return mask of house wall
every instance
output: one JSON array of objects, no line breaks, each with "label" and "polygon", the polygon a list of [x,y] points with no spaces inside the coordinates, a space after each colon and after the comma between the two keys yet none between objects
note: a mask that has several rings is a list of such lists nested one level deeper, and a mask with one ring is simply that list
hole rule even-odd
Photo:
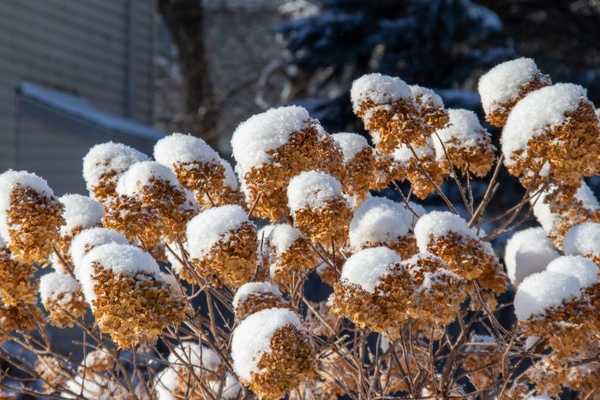
[{"label": "house wall", "polygon": [[[35,132],[36,138],[17,138],[17,98],[16,89],[21,82],[28,81],[87,98],[100,109],[148,123],[152,123],[153,63],[153,2],[148,0],[88,0],[84,1],[62,0],[0,0],[0,99],[0,171],[17,167],[17,153],[19,160],[34,159],[48,149],[48,142],[55,140],[52,126],[30,126],[40,130]],[[83,138],[71,138],[74,147]],[[62,144],[56,136],[57,143],[68,147],[68,142]]]}]

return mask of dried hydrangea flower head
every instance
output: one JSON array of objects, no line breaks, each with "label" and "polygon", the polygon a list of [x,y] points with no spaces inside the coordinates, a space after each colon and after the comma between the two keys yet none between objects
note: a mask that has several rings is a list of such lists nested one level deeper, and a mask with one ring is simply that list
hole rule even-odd
[{"label": "dried hydrangea flower head", "polygon": [[270,279],[283,287],[292,289],[304,281],[306,276],[318,263],[318,259],[311,247],[310,241],[304,236],[300,230],[289,224],[274,224],[263,227],[259,232],[259,236],[262,241],[261,258],[263,262],[268,265]]},{"label": "dried hydrangea flower head", "polygon": [[339,133],[331,135],[333,139],[341,149],[343,154],[343,167],[341,177],[341,182],[344,188],[344,192],[352,196],[356,203],[361,203],[367,197],[370,185],[373,178],[373,173],[375,165],[374,151],[363,136],[353,133]]},{"label": "dried hydrangea flower head", "polygon": [[33,275],[35,270],[32,264],[23,263],[14,259],[4,240],[0,236],[0,297],[3,303],[9,306],[15,306],[20,303],[35,304],[37,301],[37,283]]},{"label": "dried hydrangea flower head", "polygon": [[414,289],[411,295],[412,299],[408,309],[409,315],[417,321],[417,326],[422,328],[423,333],[428,335],[434,330],[434,335],[438,336],[443,335],[444,327],[454,321],[466,296],[463,279],[458,275],[450,271],[443,261],[438,257],[428,254],[418,254],[400,264],[409,272]]},{"label": "dried hydrangea flower head", "polygon": [[39,290],[41,302],[49,315],[50,323],[54,326],[61,328],[70,327],[74,326],[75,320],[84,316],[87,309],[87,305],[84,299],[80,284],[72,277],[62,272],[55,271],[42,276],[40,280],[40,288]]},{"label": "dried hydrangea flower head", "polygon": [[598,267],[592,262],[584,258],[575,256],[557,258],[551,262],[548,269],[542,272],[531,275],[523,280],[516,293],[514,301],[515,314],[524,333],[531,336],[545,337],[556,354],[567,355],[586,347],[592,342],[591,335],[592,330],[587,328],[594,320],[594,313],[589,298],[588,289],[597,291],[598,281]]},{"label": "dried hydrangea flower head", "polygon": [[193,192],[199,204],[204,208],[228,204],[236,192],[240,200],[237,188],[237,181],[230,166],[201,138],[180,133],[174,133],[159,140],[154,147],[154,157],[160,163],[170,168],[184,187]]},{"label": "dried hydrangea flower head", "polygon": [[430,253],[439,257],[446,263],[451,271],[468,280],[477,279],[489,271],[494,271],[498,269],[499,263],[490,244],[481,240],[477,232],[462,218],[456,214],[450,212],[432,211],[419,218],[414,229],[419,250],[424,253]]},{"label": "dried hydrangea flower head", "polygon": [[71,377],[71,373],[57,357],[50,355],[44,356],[38,356],[35,366],[35,371],[39,376],[43,382],[43,389],[45,394],[49,394],[55,392],[55,388],[60,388]]},{"label": "dried hydrangea flower head", "polygon": [[444,168],[444,164],[439,162],[436,158],[435,150],[431,139],[428,139],[423,145],[417,147],[410,145],[401,145],[395,149],[392,155],[392,167],[394,179],[399,181],[408,180],[411,184],[413,193],[420,199],[425,199],[441,185],[449,172]]},{"label": "dried hydrangea flower head", "polygon": [[237,163],[236,169],[240,178],[242,189],[249,207],[254,207],[254,216],[275,222],[288,215],[286,193],[286,189],[291,178],[302,171],[313,169],[319,169],[340,176],[342,162],[342,152],[322,127],[318,121],[310,117],[306,109],[296,106],[288,106],[272,109],[253,116],[238,126],[233,135],[231,142],[234,157]]},{"label": "dried hydrangea flower head", "polygon": [[404,260],[417,253],[416,241],[411,231],[413,224],[413,217],[410,210],[404,205],[382,197],[370,197],[355,211],[350,224],[348,246],[353,253],[366,248],[385,246],[395,250]]},{"label": "dried hydrangea flower head", "polygon": [[555,199],[561,195],[555,192],[556,186],[551,186],[537,196],[533,196],[530,201],[532,205],[534,215],[546,233],[552,240],[558,249],[562,249],[565,236],[571,227],[578,224],[586,222],[600,222],[600,204],[592,191],[583,180],[575,193],[575,197],[569,196],[558,201]]},{"label": "dried hydrangea flower head", "polygon": [[352,216],[352,212],[342,191],[342,186],[336,178],[326,173],[318,171],[305,171],[291,179],[287,191],[288,205],[292,215],[295,225],[314,242],[319,242],[329,247],[335,242],[339,247],[345,242],[348,232],[348,225]]},{"label": "dried hydrangea flower head", "polygon": [[396,331],[408,318],[407,308],[410,302],[410,296],[413,290],[411,281],[406,268],[401,265],[401,259],[395,251],[385,247],[377,247],[359,251],[345,261],[339,282],[334,287],[335,292],[332,301],[332,311],[338,315],[347,317],[362,328],[368,327],[378,332],[385,332],[389,335],[394,335]]},{"label": "dried hydrangea flower head", "polygon": [[588,258],[600,266],[600,223],[592,222],[588,222],[573,226],[567,233],[564,242],[564,252],[568,255],[579,255]]},{"label": "dried hydrangea flower head", "polygon": [[75,376],[68,380],[64,384],[64,392],[60,393],[60,398],[65,399],[78,399],[82,398],[89,399],[102,399],[129,400],[132,398],[127,387],[122,383],[117,381],[114,375],[110,376],[106,374],[91,373],[88,371],[84,372],[80,369]]},{"label": "dried hydrangea flower head", "polygon": [[464,363],[465,369],[469,371],[468,376],[471,383],[479,390],[484,390],[493,385],[498,375],[501,374],[501,369],[503,353],[503,347],[498,345],[498,342],[494,336],[477,334],[473,332],[470,337],[468,343],[464,349],[466,355]]},{"label": "dried hydrangea flower head", "polygon": [[[174,399],[181,400],[185,399],[198,400],[213,398],[218,395],[223,373],[223,365],[220,356],[213,350],[203,345],[193,342],[183,342],[174,348],[168,358],[169,366],[157,375],[155,386],[156,395],[158,399]],[[227,399],[235,399],[239,394],[241,387],[233,375],[226,373],[220,398]]]},{"label": "dried hydrangea flower head", "polygon": [[365,127],[371,135],[375,145],[382,153],[389,154],[401,144],[414,143],[418,145],[423,144],[425,138],[429,135],[419,114],[418,107],[408,85],[402,79],[376,73],[364,75],[353,82],[351,90],[351,97],[354,113],[362,119]]},{"label": "dried hydrangea flower head", "polygon": [[230,287],[238,287],[252,279],[257,267],[257,236],[255,226],[248,218],[248,214],[239,205],[226,205],[205,210],[192,219],[187,226],[187,246],[192,263],[198,275],[211,281],[216,280]]},{"label": "dried hydrangea flower head", "polygon": [[416,102],[419,114],[426,127],[430,133],[443,128],[447,125],[449,120],[448,111],[445,109],[443,101],[441,97],[431,89],[417,85],[410,85],[409,87]]},{"label": "dried hydrangea flower head", "polygon": [[147,253],[134,246],[111,243],[95,247],[83,259],[79,268],[79,278],[86,301],[92,305],[92,310],[101,331],[110,335],[114,342],[121,348],[130,348],[142,344],[152,344],[167,326],[179,324],[185,316],[186,305],[178,294],[174,293],[171,287],[164,279],[155,260]]},{"label": "dried hydrangea flower head", "polygon": [[148,156],[124,144],[111,142],[107,142],[93,146],[83,159],[83,175],[86,185],[91,197],[103,203],[116,195],[116,188],[119,177],[124,173],[135,163],[148,160]]},{"label": "dried hydrangea flower head", "polygon": [[592,104],[588,99],[584,88],[575,84],[560,83],[531,92],[516,104],[510,114],[502,132],[501,142],[505,165],[511,174],[520,178],[522,184],[529,190],[535,190],[545,183],[550,182],[566,188],[572,188],[573,194],[580,183],[581,177],[593,175],[599,170],[599,160],[597,155],[600,150],[600,125]]},{"label": "dried hydrangea flower head", "polygon": [[[63,215],[64,223],[60,228],[60,236],[57,247],[60,252],[60,260],[70,264],[71,262],[69,251],[72,239],[80,232],[85,229],[101,226],[104,213],[104,209],[100,203],[87,196],[76,194],[67,194],[60,197],[59,200],[64,207]],[[71,266],[67,264],[67,269]]]},{"label": "dried hydrangea flower head", "polygon": [[439,162],[444,164],[444,169],[449,170],[451,165],[464,173],[468,171],[473,174],[479,177],[485,176],[491,169],[495,156],[495,148],[492,144],[490,134],[482,127],[476,114],[470,110],[458,109],[448,109],[449,121],[447,126],[435,132],[435,136],[432,140],[435,148],[436,158]]},{"label": "dried hydrangea flower head", "polygon": [[554,246],[552,242],[546,235],[545,231],[540,227],[534,227],[515,232],[507,242],[504,255],[504,261],[508,276],[512,284],[516,287],[529,275],[543,271],[549,262],[560,256],[559,253]]},{"label": "dried hydrangea flower head", "polygon": [[98,349],[88,353],[85,357],[80,368],[85,368],[85,370],[90,371],[95,373],[99,373],[109,371],[115,367],[116,363],[114,358],[110,353],[103,349]]},{"label": "dried hydrangea flower head", "polygon": [[384,154],[374,149],[374,165],[372,173],[372,179],[369,184],[369,189],[376,190],[383,190],[390,186],[390,185],[395,179],[394,163],[392,154]]},{"label": "dried hydrangea flower head", "polygon": [[501,128],[505,123],[509,114],[515,105],[521,99],[531,92],[545,86],[551,85],[551,80],[549,76],[541,73],[533,60],[529,58],[518,58],[497,65],[482,76],[479,81],[478,88],[483,108],[488,122],[494,126]]},{"label": "dried hydrangea flower head", "polygon": [[274,308],[285,308],[290,305],[284,298],[278,286],[268,282],[248,282],[240,287],[236,292],[232,304],[237,321],[240,321],[247,317],[247,316],[265,309]]},{"label": "dried hydrangea flower head", "polygon": [[52,189],[48,186],[45,180],[34,174],[24,171],[8,170],[0,175],[0,234],[6,242],[14,258],[22,263],[45,263],[50,255],[54,243],[58,238],[59,227],[63,222],[62,214],[63,208],[54,196]]},{"label": "dried hydrangea flower head", "polygon": [[96,247],[106,244],[114,243],[117,244],[128,244],[128,242],[124,235],[114,230],[103,228],[90,228],[82,231],[74,237],[71,243],[69,254],[74,266],[74,274],[77,279],[79,279],[79,268],[85,255]]},{"label": "dried hydrangea flower head", "polygon": [[43,319],[38,308],[33,304],[21,303],[14,306],[7,305],[0,301],[0,343],[1,343],[10,338],[11,333],[22,331],[31,331],[37,328],[39,324],[43,324]]},{"label": "dried hydrangea flower head", "polygon": [[298,315],[294,312],[285,308],[270,308],[252,314],[247,317],[237,326],[232,335],[231,352],[234,370],[242,384],[249,386],[259,399],[277,400],[296,387],[313,373],[314,363],[313,351]]},{"label": "dried hydrangea flower head", "polygon": [[[160,221],[160,235],[170,241],[181,237],[188,221],[196,211],[193,206],[193,197],[188,199],[185,190],[179,183],[174,173],[167,167],[159,163],[151,161],[135,163],[122,175],[117,184],[117,194],[124,197],[134,199],[140,202],[142,207],[146,207],[155,212]],[[186,207],[186,201],[191,202],[192,206]],[[127,212],[123,208],[120,213]]]}]

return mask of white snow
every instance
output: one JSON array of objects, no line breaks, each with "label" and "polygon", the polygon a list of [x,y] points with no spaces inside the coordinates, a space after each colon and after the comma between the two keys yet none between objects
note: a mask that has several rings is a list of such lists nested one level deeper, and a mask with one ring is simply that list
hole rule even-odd
[{"label": "white snow", "polygon": [[173,394],[173,391],[177,388],[178,382],[178,374],[176,368],[168,366],[157,374],[155,383],[154,388],[158,400],[177,400]]},{"label": "white snow", "polygon": [[334,177],[324,172],[316,171],[305,171],[291,179],[287,189],[288,206],[293,213],[297,210],[306,208],[313,209],[319,209],[325,206],[328,201],[343,198],[342,187],[339,181]]},{"label": "white snow", "polygon": [[182,189],[174,173],[169,168],[164,165],[154,161],[144,161],[133,164],[119,179],[116,190],[119,195],[134,196],[139,194],[141,189],[149,184],[153,180],[165,181],[175,188]]},{"label": "white snow", "polygon": [[263,354],[269,351],[272,337],[281,328],[288,326],[292,326],[299,330],[304,331],[300,320],[297,314],[289,309],[283,308],[270,308],[252,314],[245,318],[235,329],[232,336],[231,351],[234,371],[242,380],[249,381],[253,373],[259,372],[258,364]]},{"label": "white snow", "polygon": [[[184,260],[184,256],[181,248],[178,243],[168,243],[170,250],[167,248],[165,252],[167,260],[171,266],[173,271],[178,274],[185,270],[185,265],[179,260]],[[187,241],[182,244],[184,250],[189,253],[187,249]]]},{"label": "white snow", "polygon": [[[461,109],[448,109],[449,121],[448,125],[444,128],[437,130],[433,138],[433,142],[436,154],[438,160],[446,159],[446,154],[444,148],[447,150],[452,147],[467,148],[477,147],[486,142],[486,138],[490,138],[490,134],[484,129],[475,113],[469,110]],[[458,144],[451,143],[453,140],[457,140]]]},{"label": "white snow", "polygon": [[233,155],[241,172],[245,173],[254,167],[258,167],[265,163],[269,163],[272,159],[268,152],[276,149],[287,143],[290,135],[305,128],[312,121],[307,111],[304,107],[294,106],[274,108],[253,116],[238,126],[234,132],[231,141]]},{"label": "white snow", "polygon": [[129,167],[135,163],[148,160],[150,158],[141,152],[121,143],[107,142],[93,146],[83,158],[83,175],[88,191],[93,195],[93,189],[99,182],[101,177],[106,173],[115,172],[117,178],[126,171]]},{"label": "white snow", "polygon": [[17,187],[30,188],[41,195],[48,198],[53,198],[54,194],[52,190],[44,179],[33,173],[22,171],[8,170],[0,175],[0,234],[4,240],[9,241],[9,227],[6,214],[9,211],[12,191]]},{"label": "white snow", "polygon": [[366,243],[380,243],[390,241],[394,241],[401,237],[407,235],[412,225],[413,215],[403,204],[397,203],[389,199],[380,197],[370,197],[356,210],[350,224],[349,233],[349,245],[352,251],[359,251]]},{"label": "white snow", "polygon": [[361,135],[354,133],[338,133],[331,135],[336,144],[341,148],[343,156],[343,162],[346,163],[350,162],[359,152],[365,148],[369,147],[367,140]]},{"label": "white snow", "polygon": [[232,304],[233,308],[236,309],[242,304],[246,301],[249,296],[255,294],[272,294],[276,296],[281,297],[282,295],[277,285],[267,282],[248,282],[241,286],[236,292],[233,299]]},{"label": "white snow", "polygon": [[425,158],[429,158],[434,156],[434,147],[432,143],[431,139],[428,139],[425,145],[419,146],[414,146],[414,145],[410,147],[404,144],[399,145],[394,151],[392,155],[394,161],[401,164],[405,164],[414,158],[415,153],[419,160]]},{"label": "white snow", "polygon": [[226,373],[224,382],[217,380],[211,380],[206,383],[208,387],[214,394],[218,394],[221,388],[221,394],[220,398],[226,400],[230,400],[237,399],[239,394],[241,390],[241,386],[234,375],[230,373]]},{"label": "white snow", "polygon": [[535,227],[522,230],[514,233],[507,243],[505,248],[504,259],[508,275],[513,285],[517,285],[526,277],[534,273],[540,272],[544,270],[549,262],[560,256],[554,247],[552,242],[546,235],[545,231],[540,227]]},{"label": "white snow", "polygon": [[507,166],[514,164],[513,153],[518,150],[525,150],[525,157],[528,141],[545,132],[547,128],[559,125],[565,121],[565,114],[574,111],[582,101],[587,101],[586,90],[578,85],[567,83],[560,83],[545,87],[529,93],[514,106],[503,129],[501,139],[502,151],[505,157]]},{"label": "white snow", "polygon": [[[545,203],[545,198],[551,190],[553,188],[550,188],[546,191],[541,193],[537,196],[532,197],[530,201],[533,205],[533,214],[541,225],[547,234],[550,234],[553,230],[556,224],[560,222],[561,216],[551,211],[549,204]],[[600,209],[600,205],[593,192],[586,183],[582,180],[581,185],[577,191],[575,197],[582,202],[582,206],[589,211],[594,211]]]},{"label": "white snow", "polygon": [[156,161],[168,167],[174,171],[177,164],[182,163],[189,163],[194,162],[210,164],[220,164],[220,158],[218,153],[207,144],[203,139],[189,134],[178,133],[174,133],[161,139],[155,144],[153,153]]},{"label": "white snow", "polygon": [[218,353],[206,346],[193,342],[181,342],[178,346],[173,348],[172,352],[168,358],[169,365],[190,365],[197,369],[199,375],[204,371],[216,372],[222,364],[222,361]]},{"label": "white snow", "polygon": [[398,100],[403,99],[412,101],[412,94],[410,89],[406,83],[399,78],[380,74],[381,73],[374,73],[364,75],[354,81],[351,88],[351,99],[354,111],[356,113],[363,101],[370,100],[377,105],[388,104],[392,103]]},{"label": "white snow", "polygon": [[550,262],[547,267],[547,271],[564,274],[575,277],[579,282],[580,286],[583,288],[587,288],[598,283],[599,275],[600,270],[596,264],[590,260],[581,256],[561,256]]},{"label": "white snow", "polygon": [[600,223],[586,222],[572,227],[565,236],[564,243],[564,248],[565,254],[574,255],[592,256],[596,257],[600,256]]},{"label": "white snow", "polygon": [[75,268],[74,271],[75,276],[79,279],[78,274],[79,267],[85,255],[95,247],[102,245],[111,243],[122,244],[128,244],[128,242],[124,235],[116,231],[110,229],[100,228],[92,228],[83,230],[73,238],[70,248],[70,255]]},{"label": "white snow", "polygon": [[424,87],[417,85],[410,85],[409,87],[414,98],[417,99],[418,103],[428,106],[438,108],[444,108],[444,103],[441,97],[433,90],[429,88]]},{"label": "white snow", "polygon": [[219,240],[226,238],[227,234],[238,229],[245,223],[249,222],[247,213],[238,205],[227,205],[219,207],[211,208],[200,213],[190,220],[187,225],[186,233],[189,253],[192,258],[202,259]]},{"label": "white snow", "polygon": [[40,284],[39,289],[40,297],[43,304],[45,304],[50,300],[55,298],[61,294],[65,294],[61,302],[63,304],[69,301],[70,297],[68,294],[72,294],[81,288],[80,287],[79,283],[69,275],[59,272],[52,272],[41,276],[39,284]]},{"label": "white snow", "polygon": [[[423,274],[423,280],[420,286],[415,291],[420,292],[431,290],[433,286],[441,282],[444,282],[443,278],[451,278],[457,281],[462,281],[461,277],[453,272],[445,268],[439,268],[433,272],[428,271]],[[445,266],[444,262],[438,257],[428,253],[421,253],[413,256],[409,259],[402,262],[401,264],[406,268],[409,273],[414,274],[417,272],[422,271],[418,264],[418,261],[422,259],[433,259]]]},{"label": "white snow", "polygon": [[281,254],[288,250],[293,245],[296,240],[303,238],[303,234],[296,228],[289,224],[273,224],[262,228],[258,236],[260,240],[262,233],[265,242],[274,247],[277,254]]},{"label": "white snow", "polygon": [[131,276],[141,273],[151,275],[158,279],[160,270],[158,265],[150,254],[135,246],[124,244],[109,243],[96,247],[88,252],[79,265],[78,278],[81,284],[85,298],[91,304],[96,297],[95,290],[95,274],[94,269],[96,264],[101,265],[104,269],[109,270],[116,274],[121,274]]},{"label": "white snow", "polygon": [[567,275],[550,271],[544,271],[530,275],[524,279],[519,286],[514,299],[515,313],[518,319],[522,321],[543,316],[544,312],[552,307],[558,307],[564,302],[575,298],[580,295],[581,286],[577,278]]},{"label": "white snow", "polygon": [[380,282],[390,271],[392,267],[402,261],[399,255],[392,250],[386,247],[376,247],[362,250],[354,254],[345,261],[341,275],[340,280],[358,285],[364,290],[370,293],[374,293],[377,286]]},{"label": "white snow", "polygon": [[510,102],[517,98],[522,87],[531,81],[540,72],[533,59],[527,58],[518,58],[496,65],[480,78],[478,88],[483,108],[486,114],[494,112],[497,108]]},{"label": "white snow", "polygon": [[224,184],[230,189],[235,191],[239,189],[239,185],[237,177],[230,163],[224,159],[220,159],[219,162],[223,166],[224,170]]},{"label": "white snow", "polygon": [[418,247],[421,252],[427,252],[430,236],[436,237],[440,237],[452,232],[464,237],[471,239],[480,240],[476,231],[468,226],[468,222],[458,215],[447,211],[431,211],[418,219],[414,229]]},{"label": "white snow", "polygon": [[100,225],[104,214],[103,206],[98,202],[89,197],[78,194],[67,194],[60,197],[59,200],[64,206],[63,217],[66,223],[60,227],[60,235],[67,235],[73,232],[74,229],[78,228],[85,229]]}]

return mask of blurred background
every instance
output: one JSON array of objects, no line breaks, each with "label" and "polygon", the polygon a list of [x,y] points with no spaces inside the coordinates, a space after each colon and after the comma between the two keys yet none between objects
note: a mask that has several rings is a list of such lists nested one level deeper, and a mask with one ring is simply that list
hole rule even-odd
[{"label": "blurred background", "polygon": [[171,131],[189,132],[202,137],[226,156],[230,152],[229,139],[237,124],[253,114],[271,106],[294,103],[306,106],[331,132],[345,130],[362,131],[351,111],[348,91],[353,79],[367,72],[378,71],[439,90],[448,106],[468,108],[481,113],[476,87],[479,76],[493,65],[518,56],[531,56],[554,81],[571,81],[585,85],[593,102],[600,100],[600,0],[547,1],[543,0],[376,0],[80,0],[2,0],[0,4],[0,169],[28,169],[45,177],[58,194],[84,191],[80,159],[91,145],[109,140],[124,142],[149,153],[155,140]]}]

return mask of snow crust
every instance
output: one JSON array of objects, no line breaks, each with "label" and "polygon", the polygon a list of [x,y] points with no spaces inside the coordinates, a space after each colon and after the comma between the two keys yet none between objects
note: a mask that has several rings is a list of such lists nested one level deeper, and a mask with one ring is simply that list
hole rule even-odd
[{"label": "snow crust", "polygon": [[325,206],[328,201],[343,198],[342,187],[339,181],[334,177],[324,172],[316,171],[305,171],[291,179],[287,189],[288,205],[292,212],[297,210],[306,208],[313,209],[319,209]]},{"label": "snow crust", "polygon": [[561,256],[550,262],[547,267],[547,271],[559,273],[575,277],[579,282],[580,286],[583,288],[587,288],[598,283],[598,274],[600,270],[596,264],[590,260],[581,256]]},{"label": "snow crust", "polygon": [[412,94],[410,89],[406,83],[399,78],[380,74],[381,73],[370,73],[362,76],[354,81],[351,88],[351,99],[354,111],[355,113],[363,102],[367,100],[373,101],[376,105],[389,104],[401,99],[408,99],[412,100]]},{"label": "snow crust", "polygon": [[260,230],[258,235],[259,241],[261,236],[265,242],[274,247],[277,254],[281,254],[288,250],[293,245],[296,240],[303,238],[303,235],[300,230],[289,224],[272,224],[264,227]]},{"label": "snow crust", "polygon": [[361,135],[354,133],[336,133],[331,136],[337,145],[341,148],[343,156],[343,162],[346,163],[350,162],[359,152],[365,148],[369,147],[367,140]]},{"label": "snow crust", "polygon": [[[81,288],[80,287],[79,283],[73,278],[71,276],[61,272],[52,272],[41,276],[39,290],[41,300],[43,304],[61,294],[72,294]],[[69,299],[68,295],[63,298],[63,303]]]},{"label": "snow crust", "polygon": [[600,256],[600,223],[586,222],[572,227],[567,233],[564,240],[564,248],[565,254],[572,255],[581,255],[586,256],[590,255],[595,256]]},{"label": "snow crust", "polygon": [[559,253],[554,247],[552,242],[546,235],[545,231],[540,227],[535,227],[522,230],[514,233],[507,243],[505,248],[504,259],[508,275],[513,285],[518,285],[523,279],[532,274],[543,271],[549,262],[559,257]]},{"label": "snow crust", "polygon": [[460,216],[451,212],[443,211],[431,211],[418,219],[414,229],[418,247],[421,252],[427,252],[427,248],[430,236],[436,237],[440,237],[452,232],[464,237],[472,239],[479,240],[479,238],[476,231],[468,226],[468,223]]},{"label": "snow crust", "polygon": [[174,170],[177,163],[186,163],[195,162],[211,164],[220,164],[220,158],[218,153],[207,144],[203,139],[189,134],[178,133],[174,133],[161,139],[155,144],[153,153],[156,161]]},{"label": "snow crust", "polygon": [[412,95],[421,104],[426,105],[432,107],[440,108],[444,108],[444,103],[441,97],[433,90],[429,88],[424,87],[417,85],[410,85],[409,87]]},{"label": "snow crust", "polygon": [[343,266],[340,280],[353,284],[359,285],[364,290],[370,293],[374,293],[377,286],[384,277],[388,275],[392,267],[402,261],[399,255],[392,250],[386,247],[377,247],[359,251],[347,259]]},{"label": "snow crust", "polygon": [[[436,131],[437,137],[432,138],[436,154],[438,160],[447,158],[443,148],[456,147],[467,148],[480,146],[490,135],[482,126],[476,114],[470,110],[460,109],[448,109],[449,122],[446,127]],[[459,144],[453,144],[452,140],[457,140]]]},{"label": "snow crust", "polygon": [[98,202],[89,197],[78,194],[67,194],[60,197],[59,201],[63,204],[64,208],[63,217],[66,223],[60,227],[60,234],[65,235],[69,234],[76,228],[80,228],[85,229],[100,225],[104,214],[103,206]]},{"label": "snow crust", "polygon": [[83,259],[88,252],[95,247],[111,243],[120,244],[124,245],[128,243],[127,239],[121,233],[114,230],[97,227],[83,230],[73,238],[70,248],[70,255],[75,268],[74,272],[76,277],[78,278],[78,269]]},{"label": "snow crust", "polygon": [[248,282],[241,286],[236,292],[234,296],[232,304],[234,309],[237,309],[240,305],[244,303],[250,295],[257,294],[271,294],[282,297],[282,295],[277,285],[267,282]]},{"label": "snow crust", "polygon": [[152,180],[159,180],[167,182],[172,186],[181,190],[181,187],[174,173],[169,168],[164,165],[154,161],[143,161],[132,165],[119,179],[116,190],[118,194],[122,195],[133,196],[138,195],[141,189],[151,183]]}]

